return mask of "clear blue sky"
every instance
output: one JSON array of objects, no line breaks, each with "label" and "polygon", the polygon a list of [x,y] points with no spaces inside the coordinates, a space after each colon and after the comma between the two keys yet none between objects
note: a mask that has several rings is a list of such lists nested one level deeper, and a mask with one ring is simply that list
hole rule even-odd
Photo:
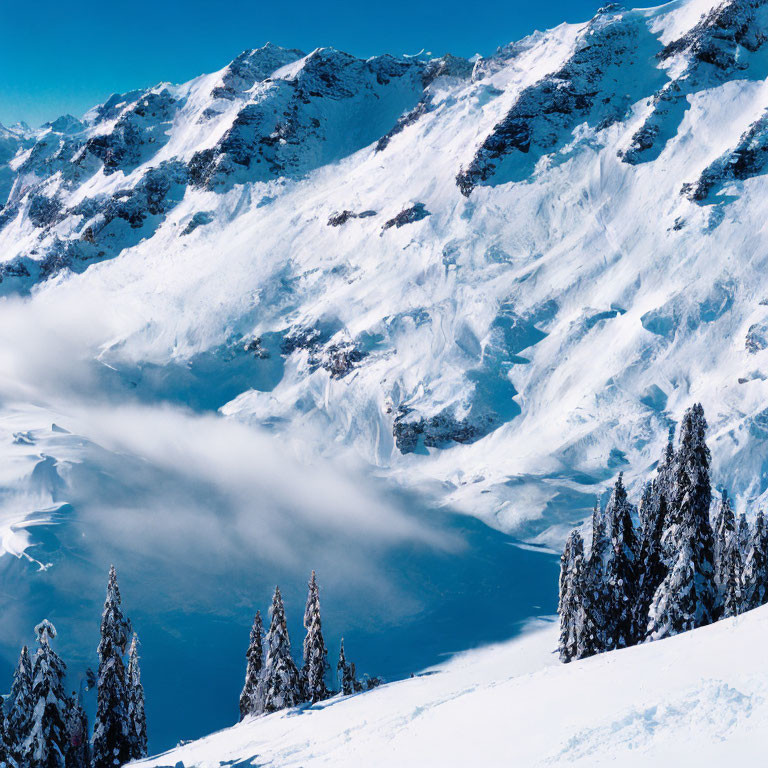
[{"label": "clear blue sky", "polygon": [[544,29],[565,21],[586,21],[602,3],[589,0],[534,2],[527,0],[437,0],[323,1],[203,0],[0,0],[0,122],[7,124],[23,119],[33,126],[67,112],[78,115],[111,94],[166,81],[181,82],[223,66],[243,50],[269,42],[308,50],[328,44],[362,57],[387,52],[395,54],[414,53],[424,48],[438,55],[447,52],[465,56],[491,53],[498,45],[515,40],[537,28]]}]

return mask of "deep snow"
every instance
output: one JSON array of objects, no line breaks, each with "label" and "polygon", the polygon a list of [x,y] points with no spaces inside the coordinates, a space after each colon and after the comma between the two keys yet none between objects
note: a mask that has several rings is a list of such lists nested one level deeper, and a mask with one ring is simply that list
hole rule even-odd
[{"label": "deep snow", "polygon": [[213,768],[227,763],[265,766],[466,766],[470,765],[567,766],[716,766],[751,763],[760,752],[768,709],[768,674],[763,663],[768,607],[662,641],[613,652],[563,665],[552,652],[556,642],[556,627],[532,623],[529,632],[517,640],[459,656],[416,677],[353,697],[333,699],[322,705],[255,719],[143,762],[139,766]]}]

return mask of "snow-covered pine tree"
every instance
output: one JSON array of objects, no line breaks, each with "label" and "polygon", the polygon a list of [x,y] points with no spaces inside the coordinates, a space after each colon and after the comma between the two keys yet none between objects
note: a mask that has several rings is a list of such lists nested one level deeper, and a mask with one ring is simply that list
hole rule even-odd
[{"label": "snow-covered pine tree", "polygon": [[356,671],[356,665],[353,663],[349,663],[349,672],[351,677],[353,688],[356,693],[364,691],[364,686],[362,682],[358,679]]},{"label": "snow-covered pine tree", "polygon": [[760,606],[768,601],[768,528],[762,511],[759,511],[756,518],[751,545],[743,568],[742,587],[744,610],[751,610]]},{"label": "snow-covered pine tree", "polygon": [[667,574],[667,569],[662,544],[662,539],[667,519],[668,502],[665,494],[654,488],[655,497],[652,508],[645,513],[638,567],[638,585],[635,612],[635,624],[638,642],[644,640],[648,624],[649,609],[657,590]]},{"label": "snow-covered pine tree", "polygon": [[308,594],[304,618],[304,625],[306,632],[303,648],[303,663],[301,673],[301,679],[304,699],[312,703],[326,699],[329,695],[325,680],[329,667],[327,659],[327,650],[323,639],[320,611],[319,594],[315,571],[313,569],[308,586]]},{"label": "snow-covered pine tree", "polygon": [[605,630],[607,625],[606,609],[608,598],[607,585],[605,579],[605,566],[610,546],[606,533],[606,521],[597,498],[592,515],[592,542],[589,557],[585,565],[581,591],[582,595],[583,622],[581,631],[578,636],[578,647],[577,658],[582,658],[602,652],[606,646]]},{"label": "snow-covered pine tree", "polygon": [[[713,523],[714,545],[714,579],[717,592],[717,603],[719,612],[723,603],[725,587],[731,575],[731,571],[735,566],[734,555],[740,555],[738,547],[735,515],[734,514],[726,490],[723,490],[720,502]],[[740,582],[740,565],[736,572]],[[735,540],[735,548],[730,546],[731,540]]]},{"label": "snow-covered pine tree", "polygon": [[14,675],[9,700],[8,716],[7,720],[8,740],[12,755],[19,766],[28,764],[27,752],[28,748],[27,742],[31,726],[32,706],[32,667],[27,646],[22,647]]},{"label": "snow-covered pine tree", "polygon": [[637,635],[635,620],[637,592],[637,540],[632,519],[634,507],[629,502],[623,483],[623,473],[620,472],[605,511],[605,525],[609,545],[606,557],[604,582],[606,586],[607,601],[605,614],[606,620],[604,631],[605,650],[627,647],[635,643]]},{"label": "snow-covered pine tree", "polygon": [[291,654],[291,649],[282,597],[278,587],[276,587],[271,610],[271,624],[266,640],[267,651],[263,679],[263,711],[269,713],[294,706],[300,702],[301,696],[299,676],[297,668]]},{"label": "snow-covered pine tree", "polygon": [[144,690],[141,678],[138,650],[138,636],[134,632],[130,648],[126,683],[127,691],[130,751],[131,760],[137,760],[147,757],[147,729],[146,724]]},{"label": "snow-covered pine tree", "polygon": [[655,480],[655,489],[657,494],[666,498],[668,508],[671,503],[673,498],[675,479],[675,465],[677,457],[674,448],[674,428],[669,430],[668,440],[662,458],[659,463],[657,469],[657,474]]},{"label": "snow-covered pine tree", "polygon": [[32,694],[32,720],[28,741],[29,745],[26,764],[30,768],[64,768],[67,748],[67,738],[65,722],[67,711],[67,699],[63,686],[66,668],[64,663],[51,647],[50,643],[56,636],[56,630],[52,623],[46,619],[35,627],[39,646],[34,658]]},{"label": "snow-covered pine tree", "polygon": [[662,541],[668,574],[657,590],[650,607],[647,634],[652,639],[658,639],[711,623],[714,617],[715,597],[713,559],[713,538],[709,515],[711,492],[709,473],[710,454],[705,442],[706,422],[701,404],[697,403],[686,411],[683,419],[679,447],[675,462],[675,479],[672,502],[668,511],[668,521]]},{"label": "snow-covered pine tree", "polygon": [[67,750],[66,757],[66,768],[90,768],[91,762],[87,715],[80,702],[78,695],[74,692],[69,700],[66,721]]},{"label": "snow-covered pine tree", "polygon": [[582,590],[583,582],[583,564],[584,554],[582,538],[578,530],[573,530],[567,540],[561,559],[561,566],[559,586],[559,602],[558,611],[560,618],[560,632],[558,648],[560,659],[565,663],[578,657],[579,647],[579,635],[582,630],[583,620]]},{"label": "snow-covered pine tree", "polygon": [[262,695],[260,690],[263,667],[263,626],[260,611],[256,611],[250,634],[249,646],[245,656],[247,660],[245,682],[239,699],[240,721],[250,715],[258,715],[262,713]]},{"label": "snow-covered pine tree", "polygon": [[98,650],[97,706],[92,745],[93,768],[116,768],[130,761],[130,728],[128,714],[128,702],[126,686],[126,673],[123,660],[131,625],[122,613],[121,598],[114,566],[111,565],[101,625],[101,637]]},{"label": "snow-covered pine tree", "polygon": [[345,696],[352,695],[355,691],[355,683],[353,667],[347,662],[344,647],[344,641],[342,637],[340,648],[339,659],[337,665],[337,672],[338,682],[341,694]]},{"label": "snow-covered pine tree", "polygon": [[720,555],[721,580],[720,591],[720,618],[728,618],[738,615],[744,611],[744,602],[742,586],[742,577],[743,565],[738,543],[737,536],[734,532],[726,541]]},{"label": "snow-covered pine tree", "polygon": [[0,695],[0,768],[15,768],[17,765],[13,757],[11,749],[3,697]]},{"label": "snow-covered pine tree", "polygon": [[742,558],[742,561],[745,562],[751,546],[752,534],[748,520],[745,513],[741,513],[739,517],[737,532],[740,553]]}]

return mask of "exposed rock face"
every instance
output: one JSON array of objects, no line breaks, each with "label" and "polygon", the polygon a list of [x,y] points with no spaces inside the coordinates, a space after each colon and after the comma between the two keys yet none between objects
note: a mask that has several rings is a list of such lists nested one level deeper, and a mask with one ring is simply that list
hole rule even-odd
[{"label": "exposed rock face", "polygon": [[428,418],[418,417],[401,406],[393,422],[393,434],[398,449],[404,454],[412,453],[418,450],[420,446],[427,448],[443,448],[452,443],[470,443],[489,433],[491,424],[488,418],[476,423],[466,420],[458,420],[447,411]]},{"label": "exposed rock face", "polygon": [[328,220],[328,226],[337,227],[344,225],[351,219],[356,218],[367,218],[376,215],[376,211],[368,210],[357,213],[346,209],[338,213],[331,215]]},{"label": "exposed rock face", "polygon": [[[624,118],[629,107],[642,93],[647,84],[632,80],[642,71],[647,71],[647,60],[659,46],[640,18],[616,3],[601,9],[579,37],[574,53],[564,66],[523,91],[505,117],[483,141],[469,165],[457,174],[456,183],[463,195],[468,196],[478,184],[522,179],[530,173],[539,158],[566,143],[575,127],[583,121],[603,129]],[[531,155],[525,163],[516,165],[510,158],[516,155]],[[629,87],[617,91],[617,82],[630,83]],[[504,165],[508,166],[505,174],[500,171]]]},{"label": "exposed rock face", "polygon": [[[684,35],[666,45],[658,54],[659,61],[672,65],[677,58],[686,61],[681,74],[668,82],[654,94],[651,101],[652,110],[642,125],[633,136],[627,149],[620,153],[626,163],[634,164],[655,160],[663,150],[668,140],[674,137],[688,107],[688,96],[702,89],[723,83],[737,72],[746,72],[750,67],[751,55],[757,53],[766,40],[765,30],[757,17],[757,10],[765,4],[763,0],[729,0],[714,8]],[[765,77],[764,65],[757,59],[757,65],[762,74],[754,73],[760,77]]]},{"label": "exposed rock face", "polygon": [[763,174],[768,165],[768,113],[766,113],[743,134],[735,147],[728,151],[703,171],[697,182],[690,182],[683,185],[681,192],[695,202],[702,203],[721,190],[729,182],[740,181]]},{"label": "exposed rock face", "polygon": [[[385,56],[362,60],[332,49],[319,49],[302,60],[296,69],[263,81],[238,113],[229,129],[213,148],[197,152],[190,161],[190,176],[194,184],[216,190],[242,181],[259,181],[282,176],[299,177],[324,164],[335,161],[378,139],[402,112],[404,106],[416,104],[421,96],[424,63],[418,60],[403,60]],[[364,119],[375,103],[376,113],[383,116],[381,122]],[[360,124],[360,131],[344,130],[351,124]]]},{"label": "exposed rock face", "polygon": [[748,330],[745,341],[745,348],[751,354],[755,354],[767,348],[768,348],[768,322],[761,322],[752,325]]},{"label": "exposed rock face", "polygon": [[399,228],[405,225],[419,221],[432,214],[426,210],[424,203],[417,202],[413,205],[404,209],[394,217],[386,222],[383,226],[383,231],[393,226]]}]

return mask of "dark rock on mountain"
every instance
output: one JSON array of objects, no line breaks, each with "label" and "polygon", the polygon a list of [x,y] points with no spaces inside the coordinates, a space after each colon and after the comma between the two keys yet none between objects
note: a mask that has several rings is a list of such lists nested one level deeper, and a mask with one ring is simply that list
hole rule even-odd
[{"label": "dark rock on mountain", "polygon": [[[540,157],[555,150],[570,139],[574,127],[585,121],[602,129],[623,118],[631,104],[642,97],[647,81],[648,63],[659,46],[639,17],[614,4],[600,10],[581,35],[574,53],[561,69],[524,90],[506,116],[484,140],[467,167],[460,170],[456,177],[456,183],[463,195],[468,196],[478,184],[488,183],[493,178],[496,183],[523,179],[531,173]],[[512,162],[512,155],[529,155],[525,161]]]},{"label": "dark rock on mountain", "polygon": [[666,45],[657,57],[663,62],[677,55],[686,55],[687,63],[683,72],[656,92],[652,98],[653,110],[632,138],[629,147],[620,155],[625,162],[633,164],[655,160],[671,138],[675,135],[685,113],[689,109],[688,95],[726,81],[735,72],[743,72],[748,76],[761,79],[768,74],[763,58],[751,56],[759,51],[766,39],[766,31],[757,15],[758,8],[764,4],[764,0],[729,0],[714,8],[686,34]]},{"label": "dark rock on mountain", "polygon": [[680,192],[695,202],[702,203],[710,199],[729,182],[740,181],[763,174],[768,166],[768,111],[752,125],[740,138],[736,146],[715,161],[703,171],[697,182],[684,184]]},{"label": "dark rock on mountain", "polygon": [[419,221],[431,215],[423,203],[417,202],[412,206],[404,209],[394,217],[386,222],[383,226],[383,231],[393,226],[399,228],[405,225]]},{"label": "dark rock on mountain", "polygon": [[376,211],[368,210],[357,213],[349,210],[345,210],[341,212],[330,216],[327,222],[328,226],[338,227],[343,225],[352,218],[367,218],[376,215]]}]

